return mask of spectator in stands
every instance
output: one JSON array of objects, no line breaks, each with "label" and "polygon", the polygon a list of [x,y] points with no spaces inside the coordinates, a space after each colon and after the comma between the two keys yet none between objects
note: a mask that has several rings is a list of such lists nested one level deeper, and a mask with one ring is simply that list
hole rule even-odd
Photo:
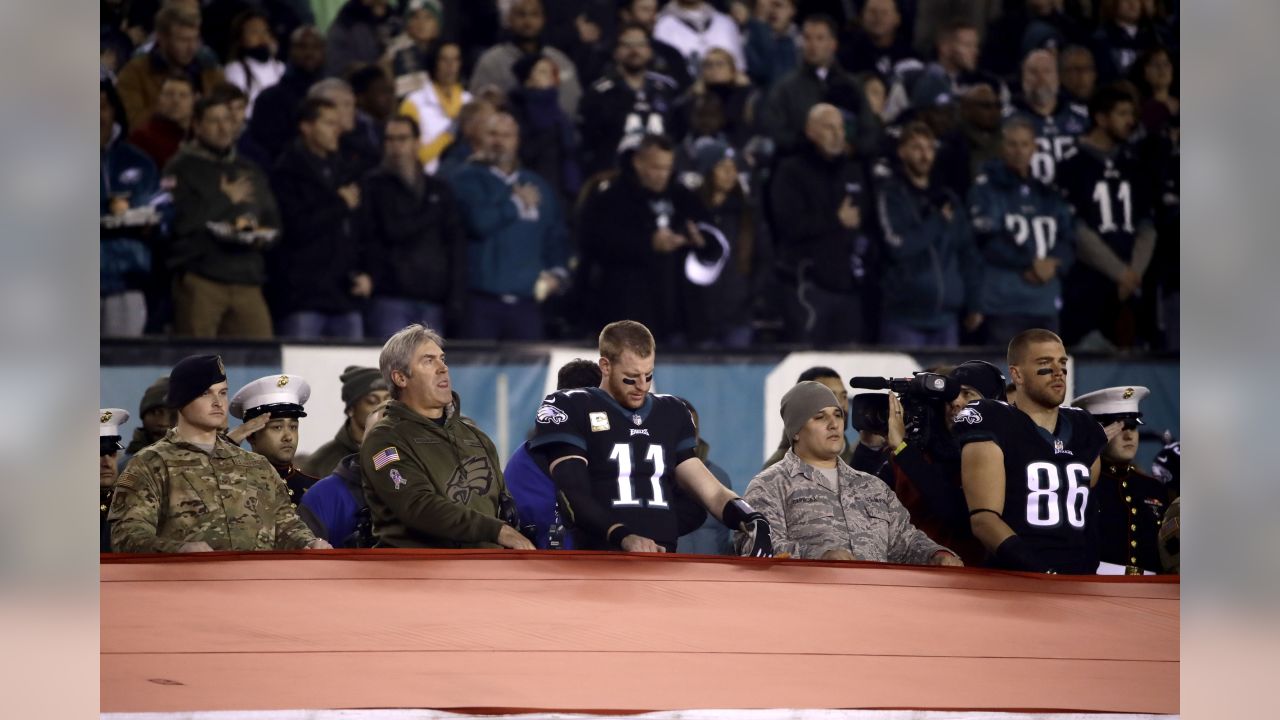
[{"label": "spectator in stands", "polygon": [[[830,367],[814,366],[803,371],[797,379],[797,384],[809,381],[814,381],[826,386],[837,398],[839,407],[848,409],[849,394],[848,387],[840,374]],[[839,455],[843,461],[856,469],[870,472],[861,466],[867,459],[864,452],[869,449],[875,449],[848,442],[846,437],[846,441]],[[767,469],[783,459],[791,445],[784,432],[775,451],[765,462],[761,469]]]},{"label": "spectator in stands", "polygon": [[1093,54],[1086,46],[1073,45],[1063,49],[1059,55],[1059,64],[1061,83],[1064,90],[1064,101],[1078,111],[1088,115],[1088,103],[1094,92],[1097,76]]},{"label": "spectator in stands", "polygon": [[686,339],[686,314],[680,299],[688,253],[702,253],[705,260],[715,262],[724,252],[717,240],[706,237],[697,225],[708,220],[707,210],[693,192],[673,181],[674,145],[663,136],[645,135],[633,150],[623,155],[618,176],[601,184],[582,205],[578,225],[580,247],[590,326],[596,327],[621,319],[634,319],[648,327],[656,339],[677,345]]},{"label": "spectator in stands", "polygon": [[698,100],[714,98],[714,104],[718,106],[723,120],[719,130],[728,142],[738,148],[743,148],[751,137],[755,124],[755,105],[759,94],[745,74],[740,71],[729,52],[719,48],[713,48],[702,58],[698,78],[686,93],[677,100],[674,112],[677,117],[677,126],[672,136],[677,136],[694,123],[693,113],[697,111]]},{"label": "spectator in stands", "polygon": [[372,279],[366,270],[359,213],[361,201],[358,173],[339,152],[339,110],[332,102],[319,98],[307,98],[299,112],[299,139],[282,155],[272,174],[272,185],[279,203],[284,228],[276,259],[278,294],[283,314],[281,335],[303,339],[328,337],[355,340],[364,337],[360,303],[372,293]]},{"label": "spectator in stands", "polygon": [[779,154],[787,154],[799,151],[806,145],[809,111],[819,103],[827,103],[849,113],[857,128],[855,146],[863,148],[876,147],[875,124],[862,96],[857,80],[836,62],[837,34],[835,23],[828,16],[811,15],[802,22],[802,64],[772,87],[760,115],[761,129],[775,141]]},{"label": "spectator in stands", "polygon": [[1144,52],[1134,63],[1130,71],[1131,81],[1138,91],[1140,100],[1139,115],[1142,126],[1149,135],[1166,135],[1171,125],[1177,122],[1179,107],[1173,58],[1167,49],[1158,47]]},{"label": "spectator in stands", "polygon": [[[962,95],[969,87],[981,83],[990,84],[997,89],[1002,105],[1008,105],[1009,92],[1004,82],[977,69],[978,47],[978,28],[967,21],[957,20],[943,26],[937,33],[937,61],[924,67],[925,73],[932,71],[941,73],[950,83],[949,92],[952,96]],[[894,84],[887,101],[886,114],[892,119],[897,119],[900,113],[912,104],[914,81],[921,74],[903,72]]]},{"label": "spectator in stands", "polygon": [[1134,465],[1139,443],[1138,427],[1142,424],[1140,402],[1150,394],[1148,388],[1140,386],[1104,388],[1079,396],[1071,404],[1090,413],[1106,429],[1108,442],[1101,452],[1101,473],[1089,497],[1097,505],[1097,542],[1101,561],[1124,567],[1130,576],[1145,572],[1159,573],[1164,569],[1159,550],[1158,535],[1168,507],[1172,501],[1167,487]]},{"label": "spectator in stands", "polygon": [[769,198],[780,272],[784,275],[783,289],[789,336],[794,341],[826,345],[864,341],[864,297],[868,284],[878,274],[874,264],[874,246],[863,226],[870,220],[870,190],[860,164],[850,153],[843,116],[836,107],[823,103],[811,108],[806,127],[807,146],[802,151],[780,162],[770,184]]},{"label": "spectator in stands", "polygon": [[365,252],[374,290],[366,318],[367,335],[382,339],[417,321],[436,328],[463,321],[467,283],[467,241],[453,189],[442,179],[425,174],[416,157],[418,130],[412,118],[400,115],[387,123],[384,162],[365,177],[362,187]]},{"label": "spectator in stands", "polygon": [[341,398],[345,408],[345,419],[333,438],[320,446],[302,463],[302,469],[308,474],[323,477],[329,475],[343,458],[358,452],[367,429],[377,421],[371,418],[373,411],[389,399],[388,389],[378,370],[374,368],[354,366],[347,366],[339,377],[341,384]]},{"label": "spectator in stands", "polygon": [[902,20],[896,0],[867,0],[862,6],[858,24],[840,38],[839,63],[849,71],[854,73],[873,72],[886,81],[894,77],[899,63],[905,60],[914,60],[918,57],[907,38],[899,32]]},{"label": "spectator in stands", "polygon": [[379,369],[393,396],[382,419],[368,431],[360,451],[362,483],[378,547],[425,547],[534,549],[534,545],[507,523],[506,508],[515,508],[508,495],[493,442],[473,422],[462,415],[459,396],[452,389],[440,335],[420,325],[410,325],[386,341],[379,356]]},{"label": "spectator in stands", "polygon": [[613,67],[587,89],[580,106],[584,159],[587,174],[592,175],[615,167],[620,145],[625,137],[647,134],[666,134],[672,130],[672,105],[675,99],[676,83],[672,78],[648,69],[654,56],[651,42],[645,29],[636,23],[621,27],[613,55]]},{"label": "spectator in stands", "polygon": [[439,164],[434,174],[442,178],[447,179],[468,162],[474,155],[483,150],[489,120],[497,111],[496,105],[486,100],[477,98],[466,103],[459,111],[455,123],[459,133],[439,155]]},{"label": "spectator in stands", "polygon": [[676,48],[684,57],[691,74],[701,65],[702,61],[714,47],[729,52],[738,68],[746,68],[742,34],[734,20],[703,0],[673,0],[659,11],[654,26],[654,37]]},{"label": "spectator in stands", "polygon": [[1155,47],[1159,42],[1150,14],[1144,11],[1143,0],[1102,0],[1099,11],[1099,27],[1092,37],[1092,44],[1100,78],[1106,83],[1122,79],[1142,52]]},{"label": "spectator in stands", "polygon": [[540,340],[543,336],[543,316],[541,304],[550,294],[562,291],[566,285],[568,253],[565,219],[554,190],[545,179],[519,166],[519,129],[512,115],[501,111],[489,118],[483,158],[477,158],[451,177],[470,240],[468,252],[469,299],[463,334],[471,338],[518,340]]},{"label": "spectator in stands", "polygon": [[568,56],[556,48],[545,45],[542,39],[545,21],[541,0],[514,0],[507,11],[505,24],[509,32],[509,40],[488,49],[481,55],[471,76],[469,90],[478,96],[488,86],[492,85],[504,96],[520,84],[513,71],[514,64],[522,57],[531,55],[548,57],[555,65],[559,86],[559,100],[563,111],[568,117],[575,118],[582,91],[575,66]]},{"label": "spectator in stands", "polygon": [[360,116],[357,110],[354,93],[349,83],[337,78],[328,78],[313,85],[308,92],[307,97],[327,100],[337,108],[340,132],[339,153],[359,177],[378,165],[381,160],[381,150],[377,130],[369,118]]},{"label": "spectator in stands", "polygon": [[403,97],[419,89],[430,81],[434,73],[432,60],[440,37],[443,13],[440,0],[409,0],[404,6],[404,31],[389,44],[380,64],[394,81],[395,97]]},{"label": "spectator in stands", "polygon": [[154,163],[139,149],[124,140],[115,118],[115,108],[110,100],[110,85],[103,82],[100,91],[100,299],[100,329],[103,337],[129,337],[142,335],[147,319],[147,307],[144,293],[152,266],[152,254],[147,243],[153,232],[155,223],[124,223],[129,209],[150,207],[159,189],[159,174]]},{"label": "spectator in stands", "polygon": [[766,89],[786,75],[799,65],[801,35],[794,21],[796,10],[796,0],[760,0],[756,5],[756,14],[748,22],[746,28],[747,35],[744,50],[747,69],[752,82],[758,87]]},{"label": "spectator in stands", "polygon": [[352,89],[356,102],[357,123],[367,123],[373,130],[376,143],[381,148],[386,122],[396,113],[397,101],[392,81],[381,66],[369,65],[357,69],[348,74],[347,79]]},{"label": "spectator in stands", "polygon": [[175,331],[179,336],[212,337],[271,338],[272,324],[261,288],[266,278],[261,244],[244,240],[240,230],[272,231],[280,228],[278,208],[265,175],[255,164],[240,157],[234,148],[234,122],[226,98],[212,97],[199,99],[193,112],[195,141],[185,144],[165,169],[165,182],[171,186],[175,214],[169,264],[174,274]]},{"label": "spectator in stands", "polygon": [[[689,554],[716,555],[732,556],[737,554],[734,548],[731,530],[710,514],[677,483],[673,499],[680,533],[675,552]],[[684,404],[692,417],[696,441],[695,455],[725,488],[732,490],[732,482],[727,472],[709,459],[710,446],[703,438],[700,431],[700,419],[696,408],[686,398],[679,398]],[[694,519],[702,521],[691,530],[685,531],[685,524],[693,524]]]},{"label": "spectator in stands", "polygon": [[886,254],[882,280],[884,302],[881,329],[881,343],[902,347],[954,347],[958,342],[958,316],[965,311],[964,328],[972,332],[982,323],[976,299],[981,275],[981,259],[974,246],[963,201],[947,188],[931,183],[930,174],[934,160],[935,139],[931,130],[921,123],[912,123],[903,129],[898,146],[899,169],[880,168],[876,173],[882,180],[876,196]]},{"label": "spectator in stands", "polygon": [[190,78],[184,73],[174,70],[162,80],[155,110],[145,123],[136,125],[129,136],[129,142],[145,152],[154,162],[157,168],[163,168],[189,134],[195,95]]},{"label": "spectator in stands", "polygon": [[320,479],[304,472],[293,463],[299,437],[299,418],[306,416],[304,406],[310,396],[310,386],[302,376],[277,374],[257,379],[242,387],[232,399],[229,406],[230,415],[244,421],[238,429],[243,431],[253,453],[266,457],[285,485],[290,502],[295,511],[305,493]]},{"label": "spectator in stands", "polygon": [[248,123],[245,114],[248,104],[248,97],[240,88],[228,83],[221,83],[210,90],[209,97],[225,98],[231,111],[236,151],[242,157],[253,162],[263,169],[270,169],[274,164],[274,160],[247,132]]},{"label": "spectator in stands", "polygon": [[886,445],[890,452],[890,465],[888,469],[896,496],[910,514],[912,523],[935,541],[955,551],[966,564],[979,565],[986,555],[985,547],[973,535],[969,517],[969,509],[962,487],[960,450],[952,437],[953,419],[968,403],[985,398],[999,401],[1004,398],[1005,376],[993,365],[983,361],[967,361],[944,373],[961,387],[958,396],[933,417],[921,441],[908,440],[902,403],[896,394],[889,392]]},{"label": "spectator in stands", "polygon": [[140,401],[138,418],[142,424],[135,429],[129,443],[126,447],[122,465],[133,455],[145,447],[163,438],[167,432],[176,423],[176,413],[164,404],[169,385],[168,377],[164,376],[158,379],[145,391]]},{"label": "spectator in stands", "polygon": [[[574,549],[572,533],[567,532],[568,514],[560,512],[556,487],[547,470],[530,451],[527,440],[519,446],[508,461],[504,471],[504,478],[519,512],[523,531],[538,549]],[[600,386],[602,373],[598,363],[589,360],[576,359],[560,367],[557,374],[557,391]]]},{"label": "spectator in stands", "polygon": [[1134,151],[1128,140],[1135,124],[1135,100],[1125,87],[1108,85],[1098,90],[1089,104],[1092,129],[1078,140],[1078,151],[1059,168],[1058,184],[1077,213],[1077,250],[1079,261],[1064,284],[1063,339],[1072,346],[1090,336],[1089,343],[1107,342],[1127,348],[1138,342],[1137,323],[1142,311],[1138,295],[1154,254],[1157,238],[1152,221],[1148,188],[1151,183],[1144,179]]},{"label": "spectator in stands", "polygon": [[[245,451],[220,436],[227,417],[226,374],[220,357],[210,355],[185,357],[172,368],[166,404],[178,412],[177,426],[158,442],[140,451],[128,464],[116,484],[109,515],[112,548],[118,552],[192,552],[330,548],[329,543],[315,537],[292,509],[283,483],[267,460]],[[197,104],[197,133],[207,114]]]},{"label": "spectator in stands", "polygon": [[232,39],[225,71],[227,81],[244,91],[248,99],[245,117],[252,117],[254,102],[262,91],[280,81],[286,69],[284,64],[276,56],[278,46],[271,34],[267,15],[259,10],[249,9],[236,16],[232,24]]},{"label": "spectator in stands", "polygon": [[445,42],[434,47],[427,57],[430,76],[422,86],[407,95],[400,106],[400,113],[411,118],[417,123],[421,133],[418,150],[418,159],[431,174],[439,169],[441,155],[455,140],[455,127],[462,125],[461,113],[464,106],[473,100],[472,95],[463,88],[461,75],[462,65],[462,51],[457,43]]},{"label": "spectator in stands", "polygon": [[197,94],[206,92],[223,79],[223,74],[216,64],[196,57],[200,46],[200,17],[198,12],[191,12],[173,7],[166,7],[156,14],[156,47],[148,53],[135,56],[120,71],[117,87],[127,115],[128,123],[140,128],[149,119],[155,108],[164,78],[175,69],[188,75]]},{"label": "spectator in stands", "polygon": [[1058,308],[1062,305],[1062,282],[1075,258],[1075,218],[1058,190],[1032,175],[1035,144],[1034,125],[1023,116],[1015,115],[1005,122],[1002,131],[1002,159],[991,162],[978,178],[968,197],[974,237],[985,263],[979,296],[979,311],[983,316],[985,342],[989,346],[1007,347],[1010,340],[1021,331],[1041,327],[1056,332],[1059,326]]},{"label": "spectator in stands", "polygon": [[375,63],[382,57],[389,43],[400,31],[400,19],[388,0],[348,0],[338,12],[328,30],[327,74],[340,77],[354,66]]},{"label": "spectator in stands", "polygon": [[697,347],[743,349],[750,346],[753,338],[752,309],[763,281],[760,276],[772,269],[765,266],[764,240],[755,207],[739,175],[746,170],[741,157],[731,146],[721,142],[706,142],[699,148],[695,168],[701,183],[697,192],[709,215],[708,220],[726,241],[728,260],[718,277],[707,285],[702,277],[697,283],[691,280],[684,285],[684,305],[690,342]]},{"label": "spectator in stands", "polygon": [[581,185],[580,150],[574,123],[562,113],[558,99],[559,90],[555,78],[555,65],[549,58],[538,56],[524,56],[512,67],[519,85],[509,93],[507,105],[520,130],[520,164],[545,180],[557,191],[561,206],[565,207],[576,197]]},{"label": "spectator in stands", "polygon": [[[1069,42],[1076,42],[1083,38],[1084,31],[1079,22],[1063,10],[1063,3],[1057,0],[1026,0],[1026,2],[1005,2],[999,16],[986,26],[980,59],[980,67],[985,71],[999,77],[1012,77],[1017,73],[1021,62],[1031,50],[1039,48],[1053,51]],[[1052,38],[1051,44],[1046,45],[1044,38]]]},{"label": "spectator in stands", "polygon": [[[948,189],[963,197],[972,182],[967,154],[968,145],[957,121],[956,96],[953,92],[951,80],[936,66],[931,66],[919,75],[912,86],[910,113],[911,119],[924,123],[933,132],[935,140],[935,157],[931,173],[931,183]],[[891,135],[901,132],[901,125],[890,131]],[[898,119],[909,117],[904,112]]]},{"label": "spectator in stands", "polygon": [[653,35],[658,15],[658,0],[623,0],[619,8],[619,28],[633,24],[641,26],[648,35],[653,56],[648,69],[674,79],[676,86],[675,93],[679,94],[689,87],[692,81],[689,65],[679,50]]},{"label": "spectator in stands", "polygon": [[996,90],[989,84],[976,84],[959,97],[959,129],[964,138],[964,153],[969,158],[969,177],[976,177],[989,162],[1000,158],[1001,142],[1001,107]]},{"label": "spectator in stands", "polygon": [[314,24],[316,20],[310,3],[306,0],[209,0],[204,2],[203,14],[202,35],[207,45],[215,51],[222,62],[229,62],[232,56],[230,50],[236,36],[233,30],[234,20],[247,9],[256,8],[264,12],[267,18],[269,31],[274,38],[281,41],[277,57],[286,56],[289,49],[289,39],[300,26]]},{"label": "spectator in stands", "polygon": [[1032,162],[1032,170],[1036,179],[1048,184],[1054,184],[1058,164],[1074,153],[1076,137],[1084,133],[1089,124],[1088,115],[1065,101],[1060,91],[1057,63],[1052,53],[1044,50],[1036,50],[1027,55],[1022,64],[1021,93],[1013,102],[1013,111],[1029,120],[1035,129],[1037,150]]},{"label": "spectator in stands", "polygon": [[255,103],[255,112],[249,124],[249,135],[273,158],[279,157],[296,135],[296,113],[309,88],[322,78],[326,50],[324,38],[314,26],[299,27],[291,37],[288,63],[279,82],[261,92]]},{"label": "spectator in stands", "polygon": [[[362,483],[359,449],[364,437],[384,416],[387,403],[385,399],[370,409],[366,417],[367,421],[353,450],[339,459],[329,473],[310,488],[299,503],[298,514],[317,536],[326,539],[333,547],[350,548],[364,548],[373,546],[372,528]],[[384,389],[381,394],[388,395]]]},{"label": "spectator in stands", "polygon": [[[748,486],[744,499],[767,518],[777,553],[789,553],[792,557],[833,561],[868,561],[959,566],[963,564],[954,553],[931,540],[911,523],[908,513],[881,479],[853,469],[839,458],[844,441],[845,412],[829,388],[815,382],[802,382],[784,394],[781,405],[784,429],[790,448],[782,461],[757,475]],[[744,548],[745,536],[735,532],[735,540],[740,551]]]}]

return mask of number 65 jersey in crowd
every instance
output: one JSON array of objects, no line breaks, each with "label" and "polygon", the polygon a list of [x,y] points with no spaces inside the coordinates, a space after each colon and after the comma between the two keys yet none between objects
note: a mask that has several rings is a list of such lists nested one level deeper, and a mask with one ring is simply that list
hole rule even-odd
[{"label": "number 65 jersey in crowd", "polygon": [[[579,455],[587,457],[592,496],[615,522],[623,523],[632,531],[674,551],[679,536],[677,518],[671,503],[676,494],[674,469],[695,455],[696,436],[692,418],[685,405],[674,396],[649,393],[640,409],[627,410],[600,387],[559,391],[545,398],[538,411],[534,437],[528,446],[549,463],[560,457]],[[580,532],[575,535],[576,548],[589,549],[609,549],[601,537],[589,537]]]},{"label": "number 65 jersey in crowd", "polygon": [[1052,434],[1040,427],[1026,414],[1003,402],[983,399],[969,404],[955,416],[953,432],[959,445],[992,440],[1000,447],[1004,455],[1005,495],[1001,516],[1013,531],[1027,542],[1047,564],[1059,573],[1092,574],[1098,567],[1097,530],[1097,505],[1090,502],[1090,468],[1108,442],[1100,424],[1085,411],[1077,408],[1059,408],[1057,426]]}]

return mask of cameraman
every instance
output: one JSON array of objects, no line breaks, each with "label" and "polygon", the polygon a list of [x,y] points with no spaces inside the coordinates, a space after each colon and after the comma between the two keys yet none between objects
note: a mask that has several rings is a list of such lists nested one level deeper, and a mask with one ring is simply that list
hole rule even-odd
[{"label": "cameraman", "polygon": [[910,513],[913,523],[935,541],[955,551],[967,565],[979,565],[985,557],[985,548],[972,534],[967,506],[961,482],[960,452],[952,437],[953,416],[970,402],[981,399],[1003,400],[1005,382],[1002,373],[992,364],[982,361],[966,361],[945,374],[960,385],[959,395],[944,407],[941,420],[932,420],[935,426],[928,429],[925,443],[907,441],[906,422],[902,403],[895,393],[889,392],[888,445],[891,449],[890,468],[898,498]]}]

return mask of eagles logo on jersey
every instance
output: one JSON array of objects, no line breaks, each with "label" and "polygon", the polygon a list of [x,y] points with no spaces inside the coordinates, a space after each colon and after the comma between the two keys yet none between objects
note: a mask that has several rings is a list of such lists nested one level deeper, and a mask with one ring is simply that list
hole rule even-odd
[{"label": "eagles logo on jersey", "polygon": [[1096,504],[1091,502],[1091,467],[1108,441],[1101,427],[1086,411],[1075,408],[1059,408],[1057,426],[1052,434],[1041,428],[1026,414],[1003,402],[983,399],[969,404],[956,417],[954,431],[958,444],[988,441],[996,443],[1004,455],[1005,497],[1001,517],[1007,525],[1039,554],[1049,566],[1060,572],[1084,574],[1095,573],[1098,562],[1096,539]]},{"label": "eagles logo on jersey", "polygon": [[[676,493],[674,468],[695,455],[696,439],[692,418],[683,403],[675,396],[650,394],[639,409],[626,409],[599,387],[556,392],[545,399],[538,412],[534,438],[528,448],[548,464],[559,458],[577,455],[586,457],[592,497],[614,519],[637,533],[673,550],[679,535],[676,515],[671,506]],[[576,532],[574,546],[585,549],[608,549],[602,539]]]}]

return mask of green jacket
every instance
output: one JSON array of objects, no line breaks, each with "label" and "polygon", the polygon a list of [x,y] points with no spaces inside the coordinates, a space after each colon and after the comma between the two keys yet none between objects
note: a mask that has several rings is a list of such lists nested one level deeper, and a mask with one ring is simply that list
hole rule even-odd
[{"label": "green jacket", "polygon": [[363,485],[379,547],[494,548],[503,522],[498,518],[500,498],[507,491],[494,444],[473,422],[460,414],[460,399],[455,392],[442,425],[413,411],[400,401],[390,401],[383,418],[370,431],[360,449]]},{"label": "green jacket", "polygon": [[211,453],[179,438],[176,430],[170,429],[165,438],[140,450],[130,461],[117,482],[108,516],[113,550],[138,553],[177,552],[184,543],[202,541],[219,551],[243,551],[303,548],[316,538],[292,509],[287,490],[275,469],[264,457],[243,450],[219,436]]},{"label": "green jacket", "polygon": [[332,474],[339,463],[344,457],[359,452],[360,446],[352,438],[349,429],[349,420],[342,423],[333,439],[323,444],[300,465],[303,472],[318,478],[325,478]]}]

